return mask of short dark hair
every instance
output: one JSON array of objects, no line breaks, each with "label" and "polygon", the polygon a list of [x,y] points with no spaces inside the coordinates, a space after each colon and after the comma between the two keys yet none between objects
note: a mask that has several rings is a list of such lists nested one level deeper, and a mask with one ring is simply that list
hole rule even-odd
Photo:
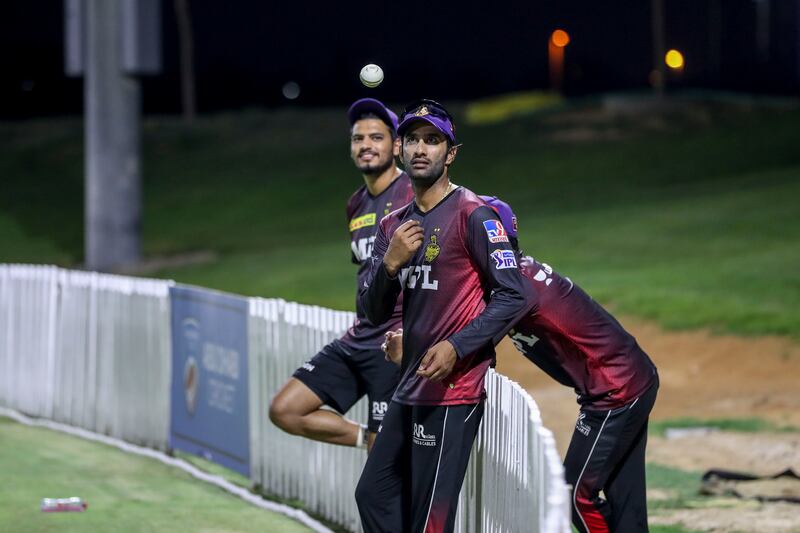
[{"label": "short dark hair", "polygon": [[[386,122],[385,119],[376,114],[372,112],[366,112],[359,115],[353,123],[354,126],[357,121],[368,119],[375,119],[379,120],[385,124],[389,130],[392,141],[394,141],[397,137],[397,133],[394,129],[392,124]],[[352,125],[351,127],[351,133],[352,131]]]}]

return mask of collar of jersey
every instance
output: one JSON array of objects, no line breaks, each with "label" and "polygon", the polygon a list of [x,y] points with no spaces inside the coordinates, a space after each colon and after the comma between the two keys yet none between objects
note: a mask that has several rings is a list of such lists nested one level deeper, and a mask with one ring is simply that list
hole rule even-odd
[{"label": "collar of jersey", "polygon": [[376,199],[380,197],[387,192],[405,175],[406,175],[405,171],[401,171],[401,172],[382,192],[377,195],[373,196],[366,187],[366,185],[364,185],[366,192],[370,199]]},{"label": "collar of jersey", "polygon": [[432,208],[428,211],[424,212],[420,209],[415,199],[413,203],[414,207],[414,212],[423,217],[431,213],[440,206],[444,204],[454,193],[462,188],[461,186],[457,186],[451,191],[441,200]]}]

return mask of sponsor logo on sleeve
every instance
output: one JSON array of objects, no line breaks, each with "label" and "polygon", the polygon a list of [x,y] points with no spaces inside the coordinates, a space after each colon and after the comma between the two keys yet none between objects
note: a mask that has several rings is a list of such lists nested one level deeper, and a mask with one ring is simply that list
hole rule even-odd
[{"label": "sponsor logo on sleeve", "polygon": [[349,230],[352,232],[362,228],[371,226],[375,225],[376,221],[376,213],[370,213],[351,219],[349,226]]},{"label": "sponsor logo on sleeve", "polygon": [[491,243],[509,242],[509,240],[505,229],[500,221],[496,220],[487,220],[483,222],[490,244]]},{"label": "sponsor logo on sleeve", "polygon": [[504,250],[498,249],[493,251],[490,255],[495,262],[495,269],[499,270],[504,269],[517,268],[517,264],[515,254],[513,250]]}]

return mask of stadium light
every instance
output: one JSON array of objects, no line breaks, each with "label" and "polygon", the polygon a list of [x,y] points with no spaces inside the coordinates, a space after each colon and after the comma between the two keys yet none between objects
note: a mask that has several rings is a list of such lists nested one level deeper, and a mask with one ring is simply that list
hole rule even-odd
[{"label": "stadium light", "polygon": [[569,34],[565,31],[561,29],[557,29],[551,33],[551,41],[553,45],[559,48],[564,48],[569,44],[570,40]]},{"label": "stadium light", "polygon": [[665,62],[668,67],[674,70],[683,70],[685,63],[683,54],[679,51],[675,49],[670,49],[665,55]]}]

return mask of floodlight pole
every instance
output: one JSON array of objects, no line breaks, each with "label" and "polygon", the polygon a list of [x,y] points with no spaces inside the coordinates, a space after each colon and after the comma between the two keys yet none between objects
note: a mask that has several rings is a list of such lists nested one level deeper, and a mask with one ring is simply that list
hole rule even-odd
[{"label": "floodlight pole", "polygon": [[101,271],[116,270],[135,264],[140,260],[141,218],[142,207],[140,155],[140,88],[138,76],[159,73],[161,68],[161,18],[160,0],[64,0],[64,45],[65,74],[84,78],[85,152],[85,267]]},{"label": "floodlight pole", "polygon": [[86,268],[93,270],[107,271],[134,264],[140,260],[141,193],[140,146],[140,90],[138,78],[125,74],[121,64],[120,2],[113,0],[84,0],[86,11],[86,54],[84,92],[85,112],[85,154],[86,176],[85,199],[85,236]]},{"label": "floodlight pole", "polygon": [[664,31],[664,7],[663,0],[651,0],[651,24],[653,43],[653,75],[652,84],[656,98],[660,99],[663,98],[666,79],[666,73],[664,65],[665,44]]}]

